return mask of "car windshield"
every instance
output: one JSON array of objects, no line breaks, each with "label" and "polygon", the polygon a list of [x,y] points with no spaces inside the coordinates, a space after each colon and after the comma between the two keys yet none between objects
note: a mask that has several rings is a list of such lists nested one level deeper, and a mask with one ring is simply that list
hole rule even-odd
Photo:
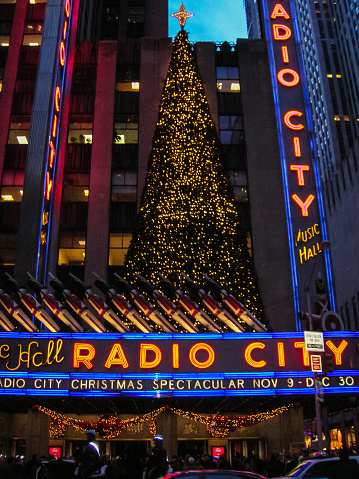
[{"label": "car windshield", "polygon": [[311,462],[305,461],[307,462],[300,463],[286,475],[289,477],[297,477],[303,470],[307,468],[308,464],[309,466]]}]

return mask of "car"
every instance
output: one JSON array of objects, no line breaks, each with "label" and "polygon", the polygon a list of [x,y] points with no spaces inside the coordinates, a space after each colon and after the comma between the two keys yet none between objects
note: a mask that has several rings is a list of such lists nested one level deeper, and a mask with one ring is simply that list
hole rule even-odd
[{"label": "car", "polygon": [[285,476],[278,477],[272,479],[283,479],[287,478],[306,479],[359,479],[359,456],[350,456],[348,460],[342,460],[338,457],[328,457],[308,459],[301,462]]},{"label": "car", "polygon": [[220,469],[214,470],[189,470],[177,472],[172,473],[165,476],[161,479],[267,479],[265,476],[247,471],[243,471]]}]

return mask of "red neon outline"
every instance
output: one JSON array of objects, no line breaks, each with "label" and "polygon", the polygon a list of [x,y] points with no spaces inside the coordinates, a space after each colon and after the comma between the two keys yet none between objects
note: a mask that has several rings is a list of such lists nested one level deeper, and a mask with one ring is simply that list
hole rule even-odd
[{"label": "red neon outline", "polygon": [[65,13],[68,18],[70,15],[70,10],[71,4],[70,0],[66,0],[65,7]]},{"label": "red neon outline", "polygon": [[65,46],[62,40],[60,44],[59,57],[59,61],[62,67],[63,65],[64,67],[66,57]]},{"label": "red neon outline", "polygon": [[50,174],[51,173],[47,172],[46,183],[46,199],[49,200],[50,198],[52,187],[52,180],[50,180]]},{"label": "red neon outline", "polygon": [[112,365],[121,365],[124,369],[129,367],[129,364],[126,357],[121,345],[119,343],[115,343],[112,347],[110,352],[107,358],[104,366],[108,369],[110,369]]},{"label": "red neon outline", "polygon": [[295,193],[294,195],[293,193],[292,198],[297,204],[301,209],[302,215],[303,217],[307,217],[308,215],[308,209],[311,204],[315,198],[314,194],[313,196],[312,194],[308,195],[307,199],[303,202],[302,201]]},{"label": "red neon outline", "polygon": [[[162,353],[160,349],[155,344],[145,343],[141,343],[140,346],[140,368],[143,369],[149,369],[154,368],[159,365],[162,359]],[[152,361],[147,361],[147,351],[151,351],[155,353],[155,359]]]},{"label": "red neon outline", "polygon": [[55,138],[57,134],[57,116],[55,113],[53,119],[52,138],[53,137]]},{"label": "red neon outline", "polygon": [[282,46],[281,51],[282,49],[282,58],[284,63],[289,63],[289,55],[287,46]]},{"label": "red neon outline", "polygon": [[[289,68],[285,68],[285,69],[280,70],[277,75],[278,81],[283,85],[288,87],[292,87],[296,86],[299,82],[300,81],[300,77],[298,73],[294,70]],[[285,80],[283,76],[287,74],[292,75],[293,79],[290,81]]]},{"label": "red neon outline", "polygon": [[303,365],[305,366],[309,366],[310,364],[310,358],[309,353],[306,349],[305,344],[305,342],[299,341],[295,341],[294,344],[294,348],[301,348],[303,353]]},{"label": "red neon outline", "polygon": [[176,369],[180,368],[179,367],[179,344],[176,344],[176,343],[172,345],[172,367]]},{"label": "red neon outline", "polygon": [[284,343],[282,342],[278,342],[277,344],[278,362],[278,366],[281,367],[285,367],[286,364],[285,359]]},{"label": "red neon outline", "polygon": [[293,142],[294,152],[296,157],[301,157],[301,150],[300,141],[299,137],[295,137],[293,138]]},{"label": "red neon outline", "polygon": [[[290,38],[292,33],[291,29],[287,26],[283,24],[272,24],[273,34],[274,39],[277,40],[282,41],[286,40]],[[279,31],[281,29],[285,31],[285,32],[282,36]]]},{"label": "red neon outline", "polygon": [[272,12],[271,17],[273,19],[277,18],[278,17],[284,17],[285,19],[289,19],[290,17],[289,15],[281,4],[276,4]]},{"label": "red neon outline", "polygon": [[61,99],[61,93],[60,88],[58,85],[55,90],[55,96],[54,98],[55,108],[58,113],[60,110],[59,100]]},{"label": "red neon outline", "polygon": [[251,356],[251,352],[252,354],[253,349],[263,349],[265,348],[265,344],[258,342],[254,342],[249,344],[245,350],[244,355],[246,362],[251,366],[257,368],[261,368],[263,367],[267,364],[265,360],[255,361]]},{"label": "red neon outline", "polygon": [[63,27],[63,31],[62,35],[64,40],[66,39],[67,33],[67,26],[68,24],[66,20],[65,19]]},{"label": "red neon outline", "polygon": [[[75,368],[79,368],[81,362],[85,365],[87,369],[91,369],[94,365],[90,361],[95,357],[96,351],[96,350],[93,345],[92,345],[88,343],[75,343],[74,345],[73,356],[73,367]],[[88,353],[87,355],[81,354],[80,353],[81,350],[86,350],[87,348]]]},{"label": "red neon outline", "polygon": [[303,115],[302,112],[295,110],[289,110],[284,116],[283,120],[286,126],[291,129],[294,130],[301,130],[305,127],[303,126],[305,125],[301,124],[296,125],[290,122],[292,116],[296,116],[300,118]]},{"label": "red neon outline", "polygon": [[55,154],[55,150],[54,145],[52,140],[50,140],[49,145],[50,150],[49,161],[49,167],[52,168],[53,166],[53,162]]},{"label": "red neon outline", "polygon": [[[209,345],[205,343],[198,343],[193,346],[192,347],[189,352],[189,359],[192,365],[196,367],[196,368],[203,369],[210,367],[213,363],[215,359],[215,353],[212,347]],[[196,357],[196,353],[201,349],[205,350],[208,354],[208,358],[206,361],[202,362],[198,361]]]},{"label": "red neon outline", "polygon": [[335,357],[335,364],[338,365],[342,365],[342,354],[346,347],[347,347],[348,343],[346,340],[342,340],[338,348],[333,344],[331,340],[327,340],[325,344],[328,346],[330,350],[334,353]]},{"label": "red neon outline", "polygon": [[303,186],[305,185],[304,176],[303,172],[305,171],[309,171],[309,166],[307,165],[290,165],[290,170],[293,171],[297,171],[297,173],[298,185]]}]

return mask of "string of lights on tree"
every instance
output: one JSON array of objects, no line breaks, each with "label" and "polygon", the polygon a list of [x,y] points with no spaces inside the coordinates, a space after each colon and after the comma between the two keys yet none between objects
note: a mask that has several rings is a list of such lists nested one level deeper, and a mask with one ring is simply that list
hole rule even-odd
[{"label": "string of lights on tree", "polygon": [[185,273],[198,283],[203,284],[203,273],[208,275],[240,299],[247,308],[259,319],[263,321],[263,312],[257,282],[247,244],[246,234],[241,228],[241,223],[231,186],[219,158],[219,140],[186,30],[182,29],[175,38],[172,56],[160,104],[158,122],[155,130],[146,179],[137,220],[137,225],[125,261],[125,278],[134,281],[136,272],[155,284],[159,284],[159,272],[181,287],[181,272]]},{"label": "string of lights on tree", "polygon": [[274,417],[290,409],[294,405],[283,406],[264,412],[242,416],[231,415],[227,416],[217,414],[213,415],[203,415],[166,406],[157,409],[149,413],[129,419],[121,419],[115,416],[109,415],[100,416],[96,421],[87,421],[74,418],[56,412],[40,405],[37,405],[33,408],[49,416],[50,420],[49,434],[52,439],[63,437],[69,426],[84,432],[90,429],[94,430],[105,439],[112,439],[118,436],[126,429],[143,423],[149,420],[149,428],[150,434],[154,436],[156,433],[156,419],[158,415],[166,411],[171,411],[178,416],[204,424],[209,434],[214,437],[225,437],[236,429],[251,426]]}]

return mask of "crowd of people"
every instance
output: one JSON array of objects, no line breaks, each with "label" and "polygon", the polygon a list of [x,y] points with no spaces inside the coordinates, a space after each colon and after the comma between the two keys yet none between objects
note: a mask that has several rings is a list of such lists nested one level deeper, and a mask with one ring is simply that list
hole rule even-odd
[{"label": "crowd of people", "polygon": [[[175,455],[169,460],[160,435],[154,436],[154,447],[149,455],[145,457],[122,455],[112,459],[108,455],[100,456],[99,446],[95,438],[95,433],[92,429],[86,433],[87,439],[82,449],[74,453],[74,457],[57,460],[52,456],[38,458],[34,455],[30,460],[24,463],[20,457],[10,457],[0,464],[0,479],[91,479],[93,475],[107,479],[158,479],[173,472],[196,470],[230,469],[234,470],[254,472],[270,478],[287,475],[297,464],[313,454],[313,451],[306,449],[297,454],[285,455],[281,453],[273,453],[269,459],[262,459],[255,453],[244,456],[239,453],[234,453],[231,464],[224,454],[215,459],[209,454],[197,454],[189,452],[182,457]],[[348,456],[356,452],[347,450]],[[339,456],[345,449],[336,452]]]}]

